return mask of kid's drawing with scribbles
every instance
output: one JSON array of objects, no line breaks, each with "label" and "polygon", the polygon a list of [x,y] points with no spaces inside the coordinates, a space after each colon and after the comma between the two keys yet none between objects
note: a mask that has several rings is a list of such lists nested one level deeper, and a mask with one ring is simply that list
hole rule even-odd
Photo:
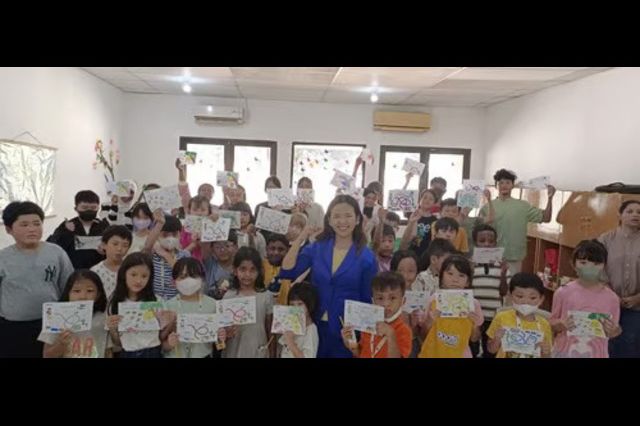
[{"label": "kid's drawing with scribbles", "polygon": [[221,314],[220,322],[220,326],[243,325],[256,323],[256,296],[249,296],[247,297],[240,297],[221,300],[217,302],[217,312]]},{"label": "kid's drawing with scribbles", "polygon": [[473,290],[438,290],[436,293],[436,309],[440,311],[442,317],[464,317],[470,312],[474,310],[473,295]]},{"label": "kid's drawing with scribbles", "polygon": [[569,311],[568,314],[574,320],[575,328],[567,332],[568,335],[587,337],[598,337],[605,338],[606,336],[601,320],[604,319],[610,319],[610,315],[608,314],[580,311]]},{"label": "kid's drawing with scribbles", "polygon": [[93,310],[93,301],[81,301],[79,302],[55,302],[43,304],[43,326],[42,331],[50,333],[60,333],[66,330],[76,332],[87,331],[91,329]]},{"label": "kid's drawing with scribbles", "polygon": [[127,332],[146,331],[153,331],[160,330],[160,324],[156,316],[156,312],[162,309],[162,302],[122,302],[118,304],[118,313],[122,318],[118,326],[118,330]]},{"label": "kid's drawing with scribbles", "polygon": [[273,310],[272,333],[281,334],[287,331],[291,331],[296,335],[304,335],[306,330],[306,318],[304,308],[298,306],[278,305],[274,305]]},{"label": "kid's drawing with scribbles", "polygon": [[219,314],[179,314],[177,320],[177,333],[179,337],[179,341],[185,343],[209,343],[217,341],[217,335],[219,327]]}]

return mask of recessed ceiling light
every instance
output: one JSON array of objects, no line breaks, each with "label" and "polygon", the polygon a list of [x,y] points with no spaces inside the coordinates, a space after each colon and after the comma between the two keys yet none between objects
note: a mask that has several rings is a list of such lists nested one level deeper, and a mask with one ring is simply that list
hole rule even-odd
[{"label": "recessed ceiling light", "polygon": [[192,89],[190,85],[188,83],[184,83],[182,87],[183,91],[186,93],[191,93]]},{"label": "recessed ceiling light", "polygon": [[375,92],[371,94],[370,99],[371,102],[374,103],[378,102],[379,97],[378,96]]},{"label": "recessed ceiling light", "polygon": [[213,111],[213,107],[210,105],[208,106],[207,107],[207,111],[210,113],[214,112]]}]

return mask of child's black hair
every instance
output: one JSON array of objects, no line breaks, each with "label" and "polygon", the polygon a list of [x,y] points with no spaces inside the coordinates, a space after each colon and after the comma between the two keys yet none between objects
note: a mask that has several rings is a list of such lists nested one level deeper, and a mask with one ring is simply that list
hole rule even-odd
[{"label": "child's black hair", "polygon": [[194,278],[205,278],[205,272],[202,265],[200,261],[192,257],[185,257],[176,261],[176,262],[172,270],[172,277],[175,281],[186,269],[187,276]]},{"label": "child's black hair", "polygon": [[625,200],[621,205],[619,209],[619,214],[622,214],[624,211],[629,205],[636,204],[640,205],[640,200]]},{"label": "child's black hair", "polygon": [[420,194],[420,200],[424,197],[426,193],[430,193],[432,196],[434,200],[434,202],[437,202],[438,198],[438,194],[436,194],[436,192],[431,189],[424,189]]},{"label": "child's black hair", "polygon": [[[396,235],[394,230],[392,226],[384,223],[383,228],[382,237],[385,238],[383,237],[391,236],[394,240],[396,239]],[[376,227],[373,227],[375,228],[371,230],[371,240],[375,239]]]},{"label": "child's black hair", "polygon": [[401,261],[406,258],[411,258],[415,260],[417,270],[418,272],[418,259],[414,251],[410,250],[399,250],[394,253],[391,260],[390,267],[390,271],[397,271],[398,268]]},{"label": "child's black hair", "polygon": [[601,263],[606,264],[608,255],[608,251],[604,245],[596,239],[590,240],[582,240],[576,247],[573,252],[572,261],[575,266],[576,260],[586,260],[595,263]]},{"label": "child's black hair", "polygon": [[265,186],[264,184],[265,192],[268,190],[267,186],[270,182],[278,188],[282,188],[282,186],[281,182],[277,176],[269,176],[265,181]]},{"label": "child's black hair", "polygon": [[308,182],[310,187],[313,188],[313,184],[311,179],[307,177],[303,177],[298,180],[297,187],[300,188],[302,183],[304,182]]},{"label": "child's black hair", "polygon": [[105,312],[107,305],[107,298],[103,284],[98,274],[88,269],[77,269],[68,278],[59,300],[61,302],[69,302],[70,293],[75,283],[80,280],[85,279],[91,281],[96,287],[97,291],[97,295],[93,305],[93,313],[100,312]]},{"label": "child's black hair", "polygon": [[389,211],[386,216],[385,219],[386,221],[391,222],[395,222],[400,223],[401,219],[399,215],[394,212]]},{"label": "child's black hair", "polygon": [[182,231],[182,225],[180,221],[177,217],[170,215],[165,215],[165,222],[162,228],[163,233],[164,232],[178,232]]},{"label": "child's black hair", "polygon": [[531,288],[535,290],[542,296],[544,295],[544,285],[541,279],[536,274],[520,272],[513,275],[508,286],[512,294],[515,288]]},{"label": "child's black hair", "polygon": [[90,190],[83,190],[76,193],[74,201],[76,206],[83,202],[87,203],[91,203],[100,204],[100,200],[98,195],[94,192]]},{"label": "child's black hair", "polygon": [[289,242],[286,237],[285,235],[273,233],[269,233],[266,239],[266,245],[268,246],[270,243],[275,242],[281,242],[284,246],[288,248],[289,246]]},{"label": "child's black hair", "polygon": [[369,183],[365,189],[369,189],[374,191],[375,192],[382,194],[383,190],[382,184],[378,181],[373,181]]},{"label": "child's black hair", "polygon": [[455,254],[448,257],[444,260],[439,273],[439,286],[442,287],[443,278],[447,270],[452,266],[453,266],[461,273],[467,276],[468,282],[467,288],[470,289],[472,288],[473,275],[473,268],[469,260],[465,257],[459,254]]},{"label": "child's black hair", "polygon": [[370,188],[365,188],[364,193],[363,191],[363,196],[365,197],[371,194],[377,195],[376,191],[374,189]]},{"label": "child's black hair", "polygon": [[442,217],[435,222],[434,226],[435,232],[440,231],[454,230],[454,231],[458,232],[460,227],[459,223],[455,219],[448,217]]},{"label": "child's black hair", "polygon": [[396,272],[388,271],[390,272],[382,272],[376,275],[373,279],[371,285],[373,291],[377,291],[394,290],[399,288],[404,295],[405,291],[405,282],[404,277],[400,274]]},{"label": "child's black hair", "polygon": [[487,224],[482,223],[475,226],[472,231],[472,238],[475,244],[477,242],[477,238],[479,233],[488,231],[493,233],[495,237],[496,241],[497,241],[498,236],[497,235],[497,231],[491,226]]},{"label": "child's black hair", "polygon": [[287,298],[287,302],[290,306],[292,301],[299,300],[304,303],[311,318],[314,318],[318,303],[318,293],[316,288],[310,282],[303,281],[292,286],[289,291]]},{"label": "child's black hair", "polygon": [[102,236],[102,242],[106,244],[110,241],[109,240],[115,236],[117,236],[124,240],[128,241],[130,245],[132,241],[132,234],[130,230],[126,226],[120,225],[112,225],[107,228],[104,232]]},{"label": "child's black hair", "polygon": [[500,169],[494,174],[493,178],[495,182],[497,182],[501,180],[509,180],[513,182],[517,179],[517,177],[515,173],[506,169]]},{"label": "child's black hair", "polygon": [[189,201],[189,205],[188,203],[189,210],[191,210],[193,205],[194,206],[199,206],[206,205],[207,207],[208,214],[211,214],[212,211],[210,201],[206,197],[202,196],[193,196]]},{"label": "child's black hair", "polygon": [[32,202],[28,201],[21,202],[19,201],[15,201],[8,204],[4,209],[2,215],[2,220],[5,227],[12,228],[13,224],[17,221],[19,216],[35,214],[39,217],[41,221],[44,221],[44,213],[41,207]]},{"label": "child's black hair", "polygon": [[458,207],[456,199],[452,198],[448,198],[441,201],[441,208],[443,208],[447,206],[453,206],[458,208],[458,210],[460,210],[459,205]]},{"label": "child's black hair", "polygon": [[140,252],[135,252],[126,256],[118,271],[116,286],[109,303],[109,311],[112,315],[118,313],[118,303],[123,302],[128,298],[128,289],[126,283],[126,274],[128,270],[134,267],[143,265],[147,267],[149,271],[149,276],[147,284],[141,291],[138,296],[138,301],[155,301],[156,299],[153,288],[154,272],[152,257],[148,254]]},{"label": "child's black hair", "polygon": [[[251,247],[241,247],[236,253],[233,260],[234,269],[237,269],[243,261],[248,261],[252,263],[258,272],[258,275],[256,279],[255,286],[256,291],[265,291],[264,282],[264,271],[261,257],[259,252],[255,249]],[[230,285],[230,289],[240,290],[240,283],[235,273]]]},{"label": "child's black hair", "polygon": [[452,243],[448,240],[441,238],[436,238],[431,241],[426,251],[422,255],[419,260],[418,267],[420,271],[424,271],[428,269],[431,263],[431,257],[435,256],[437,257],[441,257],[448,254],[453,254],[457,252],[455,248]]},{"label": "child's black hair", "polygon": [[142,203],[137,203],[133,208],[131,212],[132,213],[132,217],[136,217],[140,214],[138,213],[141,212],[147,217],[153,220],[153,214],[150,209],[147,203],[141,202]]},{"label": "child's black hair", "polygon": [[432,186],[435,184],[440,184],[444,186],[446,189],[447,185],[447,181],[444,178],[440,177],[434,177],[430,182],[430,186]]},{"label": "child's black hair", "polygon": [[247,213],[250,215],[250,222],[248,223],[254,223],[254,217],[253,212],[249,204],[245,202],[238,202],[238,203],[231,205],[229,208],[230,211],[237,211]]}]

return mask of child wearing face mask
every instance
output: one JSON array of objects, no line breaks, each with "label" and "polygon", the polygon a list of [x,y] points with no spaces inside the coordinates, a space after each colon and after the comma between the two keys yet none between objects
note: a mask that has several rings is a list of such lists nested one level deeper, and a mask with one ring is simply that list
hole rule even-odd
[{"label": "child wearing face mask", "polygon": [[68,221],[66,220],[59,225],[54,232],[46,241],[61,247],[68,254],[74,269],[89,269],[104,260],[104,253],[96,249],[102,234],[109,226],[108,221],[97,219],[100,202],[98,195],[92,191],[87,190],[78,192],[75,196],[75,210],[79,215]]},{"label": "child wearing face mask", "polygon": [[179,235],[182,229],[182,225],[179,219],[173,216],[166,216],[159,208],[154,214],[155,224],[153,229],[149,235],[146,242],[144,252],[152,254],[152,258],[154,271],[153,280],[153,288],[155,296],[159,299],[164,300],[168,300],[176,296],[178,292],[173,282],[172,270],[177,261],[185,257],[190,257],[190,252],[180,249]]},{"label": "child wearing face mask", "polygon": [[[176,313],[176,317],[182,314],[216,314],[216,301],[202,293],[205,275],[201,263],[195,259],[190,257],[178,260],[173,269],[172,274],[179,294],[174,298],[168,301],[166,305],[167,309]],[[226,336],[224,328],[218,329],[218,345],[214,343],[189,343],[181,342],[177,329],[177,322],[170,324],[171,331],[162,344],[163,356],[169,358],[220,358],[220,353],[216,346],[223,347]]]},{"label": "child wearing face mask", "polygon": [[[490,340],[487,345],[487,350],[498,358],[542,357],[547,358],[551,356],[552,332],[548,321],[544,317],[535,314],[544,299],[544,287],[542,281],[537,275],[528,273],[517,273],[512,277],[509,285],[511,294],[513,298],[513,305],[508,309],[497,313],[486,333]],[[516,328],[524,330],[532,330],[542,332],[542,341],[536,344],[540,354],[534,356],[530,355],[524,355],[513,352],[505,352],[502,348],[502,340],[507,328]]]},{"label": "child wearing face mask", "polygon": [[384,307],[385,320],[376,324],[377,335],[372,335],[368,333],[361,333],[360,342],[354,344],[353,339],[354,329],[349,326],[344,327],[341,334],[345,345],[352,352],[354,357],[365,358],[408,358],[412,348],[412,334],[411,329],[402,318],[402,307],[404,303],[405,283],[404,277],[396,272],[382,272],[373,278],[372,285],[373,304]]},{"label": "child wearing face mask", "polygon": [[132,210],[132,221],[133,225],[132,240],[129,253],[138,252],[143,250],[148,236],[151,230],[153,223],[153,214],[146,203],[138,203]]},{"label": "child wearing face mask", "polygon": [[[418,358],[472,358],[469,342],[477,342],[480,338],[480,327],[484,321],[480,304],[477,300],[473,299],[474,310],[461,317],[442,317],[435,300],[435,294],[427,301],[426,308],[427,314],[420,322],[418,328],[425,339]],[[469,261],[461,255],[452,255],[444,260],[439,275],[439,284],[441,290],[462,290],[471,289],[473,277],[473,270]]]},{"label": "child wearing face mask", "polygon": [[[567,284],[555,292],[552,305],[551,326],[556,334],[553,350],[553,357],[584,358],[609,358],[608,346],[609,339],[616,337],[622,333],[619,325],[620,313],[620,299],[616,294],[607,284],[603,278],[603,273],[607,260],[607,250],[598,240],[584,240],[579,243],[573,254],[573,265],[577,273],[578,279]],[[576,325],[572,315],[574,311],[588,312],[597,315],[597,320],[601,323],[604,336],[584,336],[568,335],[567,331],[575,329]]]}]

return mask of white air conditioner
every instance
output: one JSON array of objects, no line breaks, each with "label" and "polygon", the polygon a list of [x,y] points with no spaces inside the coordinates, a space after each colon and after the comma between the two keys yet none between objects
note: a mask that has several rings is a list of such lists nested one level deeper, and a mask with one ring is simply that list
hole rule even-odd
[{"label": "white air conditioner", "polygon": [[239,107],[219,106],[203,105],[205,106],[198,106],[194,113],[194,118],[197,124],[242,124],[244,121],[244,108],[240,106]]}]

